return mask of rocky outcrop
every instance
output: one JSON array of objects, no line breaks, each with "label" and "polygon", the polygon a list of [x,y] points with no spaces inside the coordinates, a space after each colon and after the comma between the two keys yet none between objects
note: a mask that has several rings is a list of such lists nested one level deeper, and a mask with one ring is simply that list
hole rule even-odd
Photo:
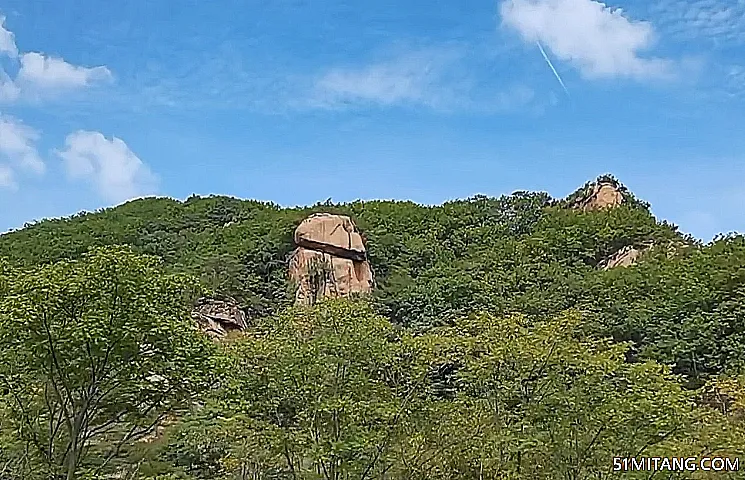
[{"label": "rocky outcrop", "polygon": [[606,270],[619,267],[626,267],[634,265],[646,250],[650,248],[650,246],[637,247],[632,245],[630,245],[621,249],[614,254],[600,262],[598,266],[603,269]]},{"label": "rocky outcrop", "polygon": [[311,305],[324,298],[348,297],[357,294],[366,294],[371,292],[374,284],[374,277],[367,256],[363,239],[352,220],[345,216],[323,213],[311,215],[296,228],[294,239],[297,246],[290,259],[289,266],[289,274],[296,287],[296,304]]},{"label": "rocky outcrop", "polygon": [[657,252],[664,252],[669,259],[680,253],[691,245],[678,240],[672,240],[665,243],[656,243],[653,241],[647,241],[634,245],[629,245],[622,248],[610,256],[599,262],[598,267],[602,269],[607,270],[619,267],[627,267],[637,264],[642,255],[653,249]]},{"label": "rocky outcrop", "polygon": [[591,184],[573,200],[569,203],[571,208],[583,211],[591,211],[614,207],[623,204],[626,199],[620,186],[615,182],[608,180],[600,180]]},{"label": "rocky outcrop", "polygon": [[223,297],[201,298],[192,312],[192,317],[206,334],[213,338],[219,339],[227,336],[229,332],[236,331],[244,331],[247,327],[247,322],[246,315],[236,300],[230,297],[222,296]]}]

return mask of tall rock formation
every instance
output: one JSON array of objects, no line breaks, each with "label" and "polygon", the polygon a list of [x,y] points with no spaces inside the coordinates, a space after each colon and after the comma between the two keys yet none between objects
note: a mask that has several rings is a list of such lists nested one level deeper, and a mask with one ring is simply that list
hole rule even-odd
[{"label": "tall rock formation", "polygon": [[306,218],[296,229],[294,239],[297,248],[292,254],[289,265],[290,278],[297,284],[296,297],[296,304],[310,305],[324,298],[348,297],[353,295],[371,293],[374,283],[373,274],[368,261],[363,240],[353,221],[347,216],[319,213]]}]

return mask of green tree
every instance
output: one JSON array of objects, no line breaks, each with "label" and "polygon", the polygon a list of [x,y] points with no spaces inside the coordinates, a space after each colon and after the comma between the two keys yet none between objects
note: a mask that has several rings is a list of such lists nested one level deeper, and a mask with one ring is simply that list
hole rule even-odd
[{"label": "green tree", "polygon": [[0,300],[0,387],[3,391],[3,427],[9,427],[15,442],[25,447],[39,462],[23,474],[30,478],[34,475],[71,480],[86,474],[95,476],[110,469],[128,447],[152,432],[167,415],[182,407],[208,383],[211,366],[211,343],[192,325],[188,310],[189,301],[195,293],[192,281],[186,277],[162,274],[158,259],[136,255],[126,248],[95,249],[76,261],[66,261],[27,270],[9,279],[6,293]]},{"label": "green tree", "polygon": [[674,364],[676,373],[685,375],[690,386],[699,387],[708,379],[723,373],[736,373],[745,367],[745,266],[745,236],[732,236],[719,239],[703,248],[683,247],[673,251],[666,245],[653,249],[638,266],[597,273],[584,279],[585,290],[581,302],[585,310],[594,312],[586,326],[587,330],[622,341],[633,341],[635,346],[632,358],[651,359],[661,363]]},{"label": "green tree", "polygon": [[518,316],[504,318],[481,314],[454,321],[454,325],[414,337],[396,329],[362,303],[325,302],[308,309],[292,309],[272,319],[227,349],[232,360],[229,384],[206,403],[207,407],[191,416],[175,430],[166,455],[184,472],[206,479],[449,479],[583,479],[610,478],[613,456],[672,455],[694,430],[693,398],[664,367],[653,362],[630,364],[625,361],[626,346],[579,337],[579,315],[565,315],[551,321],[537,322]]},{"label": "green tree", "polygon": [[693,433],[679,448],[679,454],[693,456],[700,458],[709,457],[722,457],[732,459],[739,459],[740,472],[698,472],[692,476],[698,479],[733,479],[742,478],[743,461],[745,461],[745,376],[733,377],[722,377],[711,380],[697,392],[699,407],[695,412],[696,423]]},{"label": "green tree", "polygon": [[610,470],[612,457],[671,455],[692,430],[692,399],[665,367],[652,363],[628,364],[625,360],[627,345],[587,340],[577,336],[579,315],[566,315],[550,321],[534,323],[521,316],[502,318],[486,315],[475,315],[457,322],[454,326],[433,332],[420,338],[434,346],[437,358],[450,364],[452,373],[445,379],[457,392],[452,402],[438,404],[439,414],[430,418],[409,438],[420,438],[420,445],[408,449],[402,462],[408,469],[400,478],[485,479],[587,479],[610,478],[613,474]]},{"label": "green tree", "polygon": [[364,479],[383,478],[392,465],[396,447],[411,427],[407,425],[422,405],[423,383],[427,377],[426,363],[418,362],[409,337],[400,338],[391,324],[362,303],[324,302],[309,309],[292,309],[263,323],[261,327],[228,348],[233,360],[229,385],[215,395],[206,408],[183,422],[171,452],[179,452],[174,461],[189,472],[205,475],[199,478],[229,478]]}]

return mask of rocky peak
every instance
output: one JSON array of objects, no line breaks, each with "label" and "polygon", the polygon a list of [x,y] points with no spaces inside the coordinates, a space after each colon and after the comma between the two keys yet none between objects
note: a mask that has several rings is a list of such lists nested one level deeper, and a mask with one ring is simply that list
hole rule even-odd
[{"label": "rocky peak", "polygon": [[601,177],[595,182],[589,184],[571,197],[569,201],[571,208],[583,211],[590,211],[616,207],[622,204],[627,200],[623,190],[625,190],[618,182],[611,178],[607,177]]},{"label": "rocky peak", "polygon": [[296,304],[312,304],[324,298],[347,297],[356,294],[371,293],[374,283],[372,271],[368,262],[364,242],[354,222],[347,216],[319,213],[308,217],[297,227],[294,236],[296,246],[289,263],[289,275],[296,284]]}]

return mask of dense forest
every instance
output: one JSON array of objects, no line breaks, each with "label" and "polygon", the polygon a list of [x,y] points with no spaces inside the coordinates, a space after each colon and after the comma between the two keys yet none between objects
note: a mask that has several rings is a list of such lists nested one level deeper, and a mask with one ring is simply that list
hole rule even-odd
[{"label": "dense forest", "polygon": [[[625,200],[612,208],[572,208],[597,182],[586,185],[564,200],[543,193],[521,192],[497,198],[480,196],[429,207],[406,201],[362,201],[297,208],[220,196],[140,199],[112,208],[62,219],[40,221],[0,236],[0,479],[159,479],[163,480],[312,479],[474,479],[745,478],[745,236],[727,234],[705,244],[654,218],[648,205],[608,176],[602,179],[617,185]],[[352,217],[363,237],[376,282],[373,294],[298,306],[288,272],[295,228],[314,211]],[[247,316],[247,329],[217,342],[203,334],[190,315],[197,299],[220,294],[236,299]],[[613,457],[725,457],[740,460],[740,471],[613,472]],[[630,246],[644,253],[631,266],[607,268],[607,259]]]}]

